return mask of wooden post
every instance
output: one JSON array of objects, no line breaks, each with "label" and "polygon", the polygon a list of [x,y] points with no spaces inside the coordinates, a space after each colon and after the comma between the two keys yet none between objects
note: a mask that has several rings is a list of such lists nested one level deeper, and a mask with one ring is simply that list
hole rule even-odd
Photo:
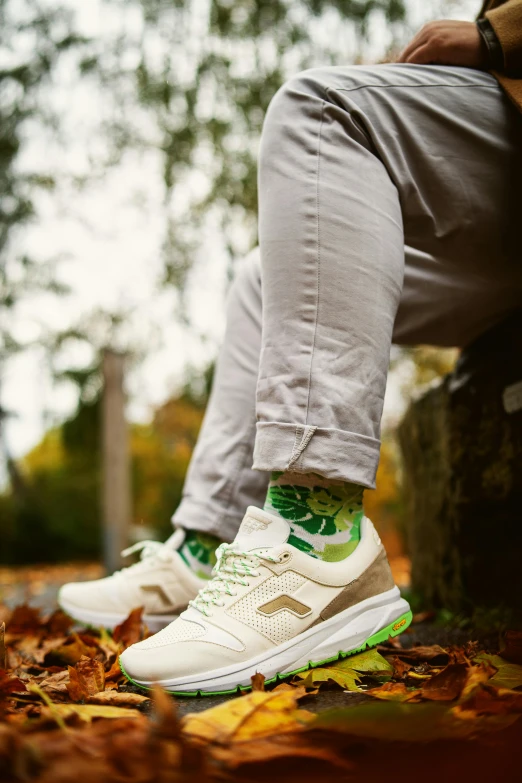
[{"label": "wooden post", "polygon": [[102,469],[103,473],[102,488],[102,505],[104,532],[104,563],[109,574],[122,566],[120,553],[127,545],[128,530],[131,518],[131,496],[129,442],[128,427],[125,414],[125,399],[124,382],[125,356],[107,348],[103,356],[103,369],[104,385],[102,405]]}]

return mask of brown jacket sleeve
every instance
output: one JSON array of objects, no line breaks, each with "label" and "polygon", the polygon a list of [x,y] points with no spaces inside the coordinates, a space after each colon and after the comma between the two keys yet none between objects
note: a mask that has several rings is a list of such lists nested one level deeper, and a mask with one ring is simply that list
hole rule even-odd
[{"label": "brown jacket sleeve", "polygon": [[501,45],[504,57],[504,73],[509,74],[522,72],[522,0],[509,0],[501,5],[486,12],[485,16],[491,24]]}]

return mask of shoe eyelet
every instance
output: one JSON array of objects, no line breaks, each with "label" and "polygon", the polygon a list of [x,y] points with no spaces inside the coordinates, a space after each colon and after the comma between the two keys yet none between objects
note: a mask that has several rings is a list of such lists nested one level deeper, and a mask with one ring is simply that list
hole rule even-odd
[{"label": "shoe eyelet", "polygon": [[280,561],[285,562],[283,561],[287,561],[291,556],[291,553],[289,552],[283,552],[280,557]]}]

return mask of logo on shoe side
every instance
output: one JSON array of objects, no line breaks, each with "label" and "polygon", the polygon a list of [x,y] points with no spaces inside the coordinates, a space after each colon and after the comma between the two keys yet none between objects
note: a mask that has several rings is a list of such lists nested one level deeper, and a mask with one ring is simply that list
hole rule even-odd
[{"label": "logo on shoe side", "polygon": [[168,608],[172,607],[173,603],[171,598],[166,591],[162,585],[156,584],[142,584],[140,587],[141,591],[151,596],[155,596],[159,601],[163,608]]},{"label": "logo on shoe side", "polygon": [[392,630],[395,631],[399,630],[402,627],[406,624],[406,620],[404,617],[403,619],[393,625]]},{"label": "logo on shoe side", "polygon": [[270,520],[263,521],[249,517],[247,517],[244,521],[242,525],[242,532],[249,534],[259,531],[263,531],[267,529],[268,525],[270,524]]},{"label": "logo on shoe side", "polygon": [[278,597],[258,607],[257,611],[267,616],[271,616],[278,612],[286,609],[295,615],[301,618],[306,616],[312,612],[311,608],[292,597],[285,594]]}]

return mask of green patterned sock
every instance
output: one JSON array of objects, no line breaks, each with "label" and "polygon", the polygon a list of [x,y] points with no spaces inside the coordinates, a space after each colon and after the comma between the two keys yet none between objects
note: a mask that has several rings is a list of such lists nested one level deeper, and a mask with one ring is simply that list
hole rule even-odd
[{"label": "green patterned sock", "polygon": [[187,530],[185,540],[180,549],[179,553],[188,566],[195,572],[197,576],[203,579],[208,579],[216,562],[216,558],[215,551],[222,542],[219,538],[214,535],[192,530]]},{"label": "green patterned sock", "polygon": [[264,509],[280,516],[289,523],[291,531],[289,543],[313,557],[327,561],[338,561],[346,558],[353,552],[359,543],[361,522],[364,515],[362,503],[364,487],[351,483],[326,479],[316,474],[302,474],[286,472],[272,473]]}]

